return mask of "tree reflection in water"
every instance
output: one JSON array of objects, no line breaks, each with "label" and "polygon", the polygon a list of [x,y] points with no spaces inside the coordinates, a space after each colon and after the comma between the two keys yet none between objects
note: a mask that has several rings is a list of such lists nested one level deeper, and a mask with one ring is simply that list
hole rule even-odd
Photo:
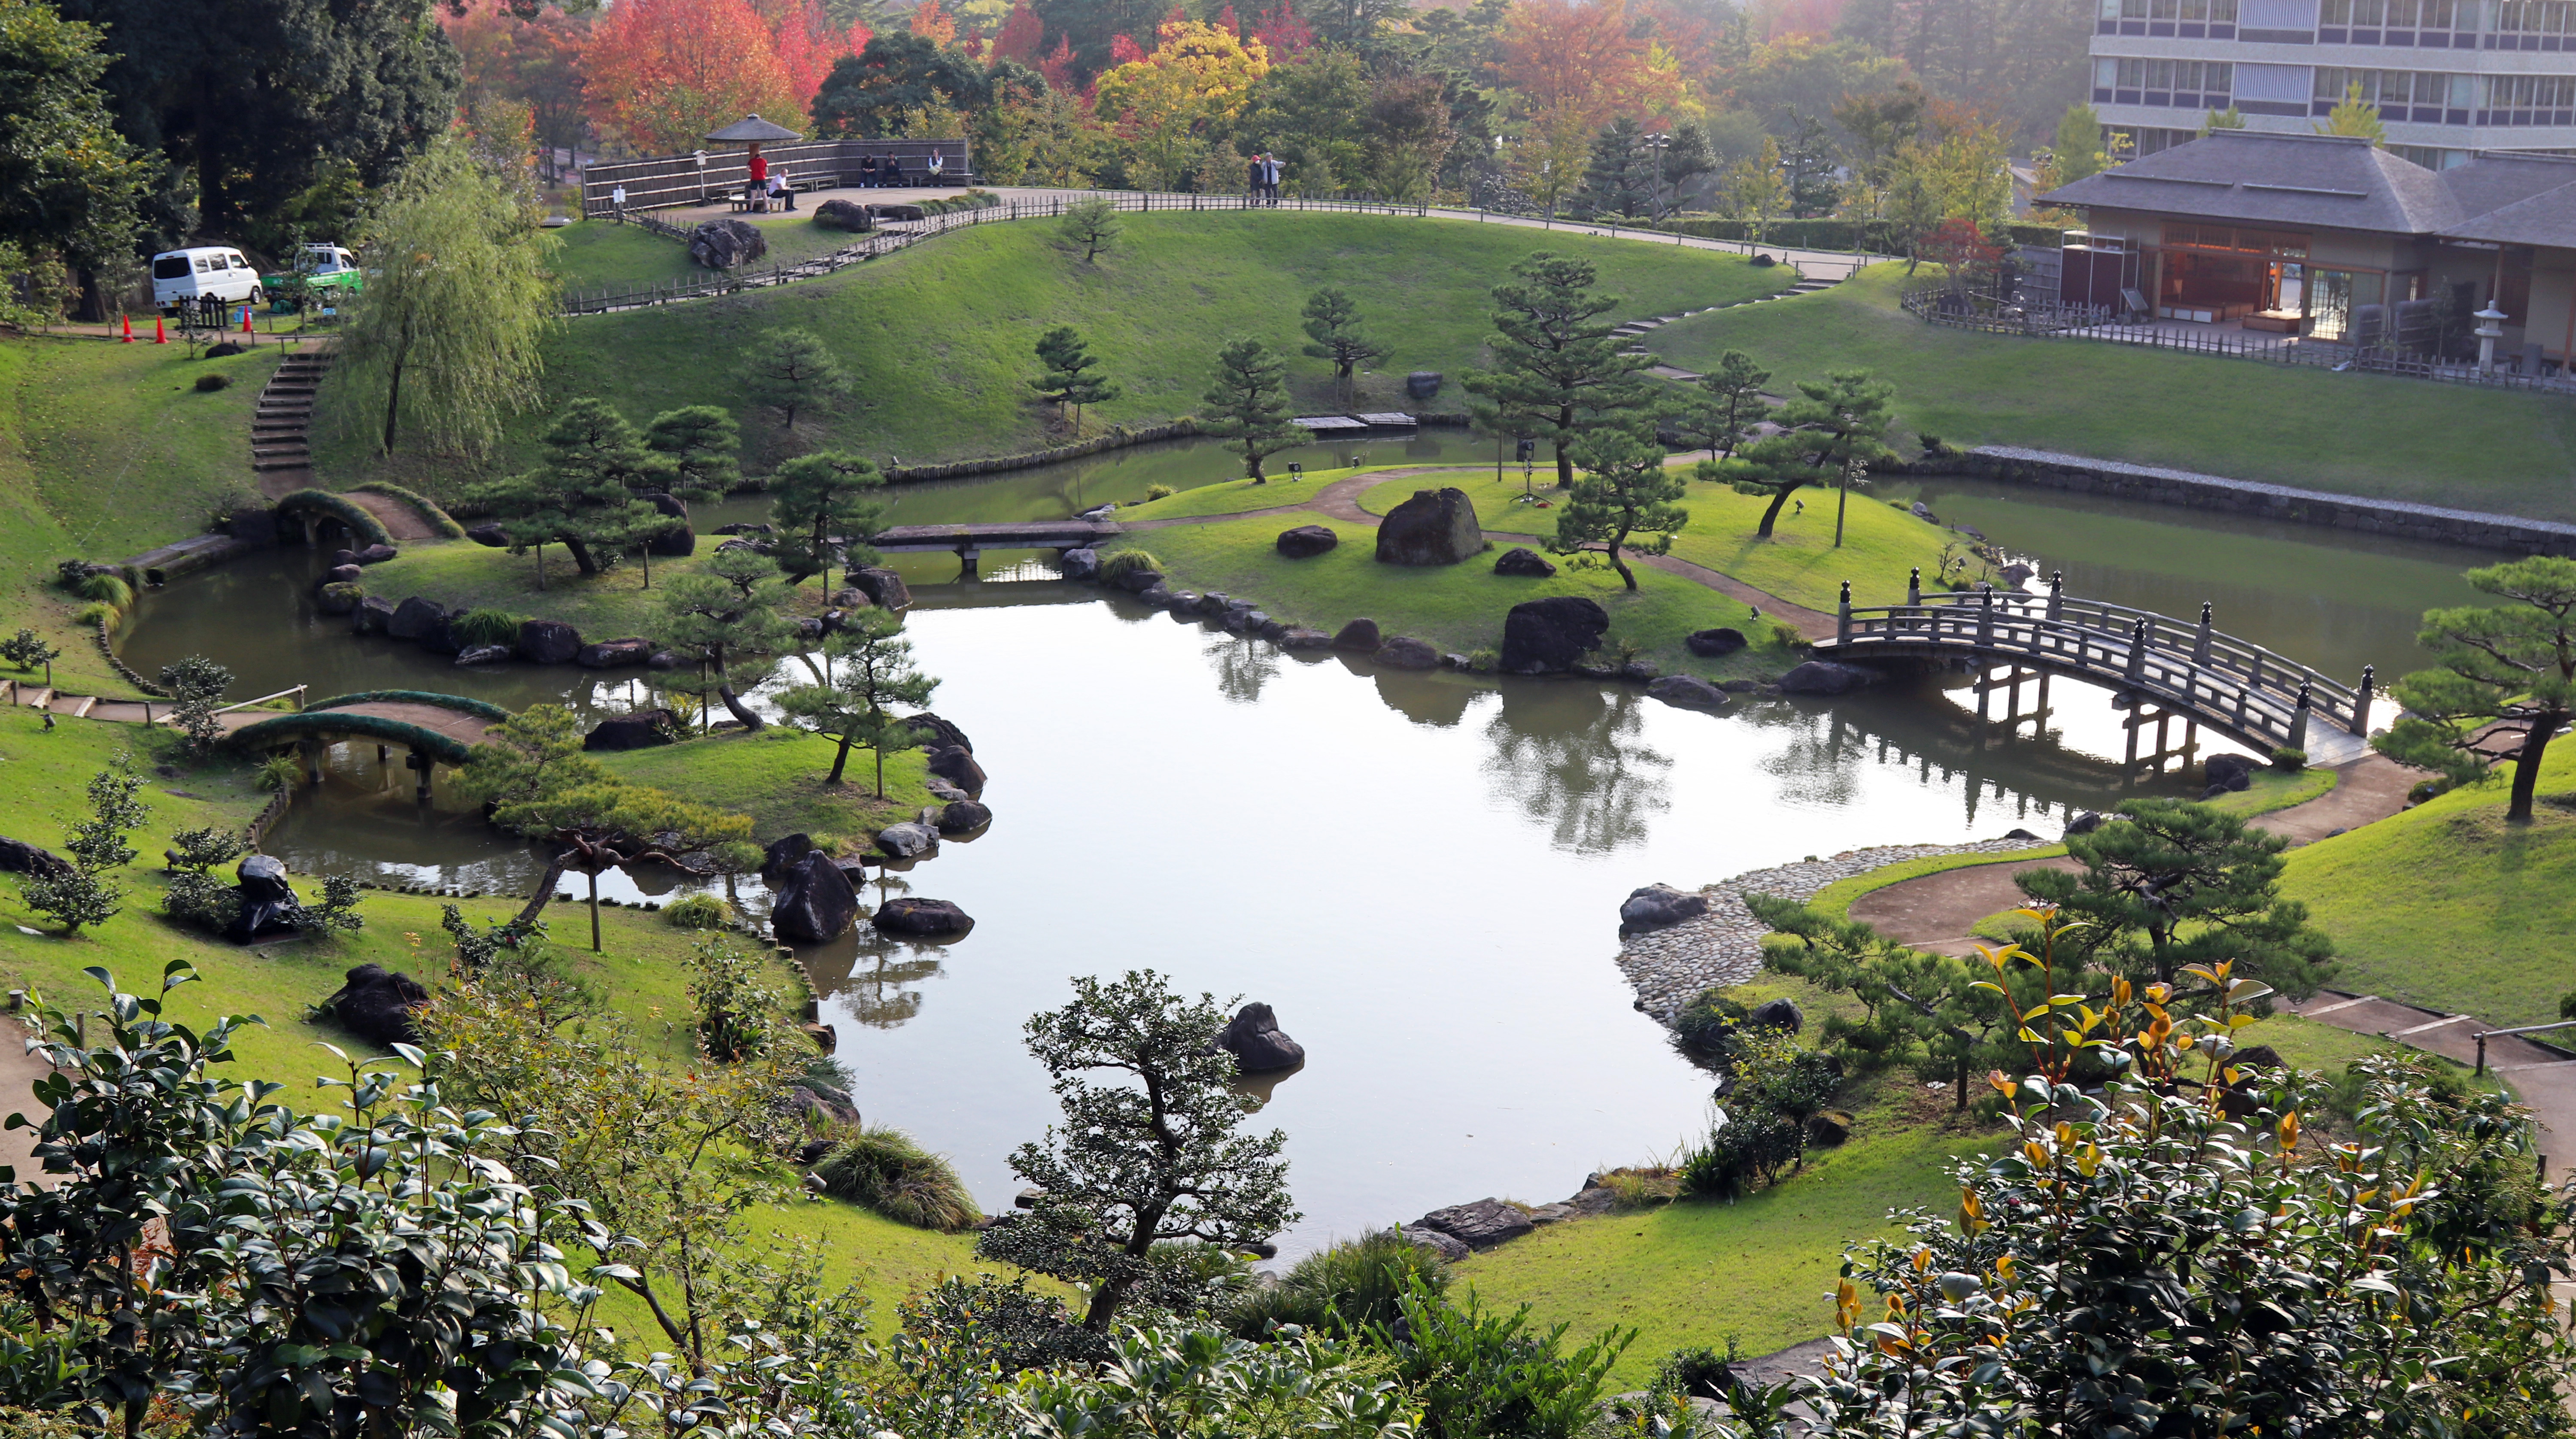
[{"label": "tree reflection in water", "polygon": [[1553,846],[1579,853],[1601,853],[1646,841],[1651,816],[1670,808],[1664,784],[1674,760],[1640,743],[1643,697],[1632,689],[1609,690],[1587,683],[1515,683],[1502,686],[1500,709],[1485,729],[1494,750],[1482,765],[1498,796],[1517,804],[1528,816],[1549,826]]},{"label": "tree reflection in water", "polygon": [[1812,710],[1793,703],[1757,703],[1740,706],[1739,720],[1761,730],[1786,732],[1783,742],[1765,752],[1758,766],[1778,781],[1777,800],[1802,807],[1837,808],[1852,804],[1859,796],[1858,772],[1866,756],[1856,748],[1864,736],[1849,726],[1839,709]]},{"label": "tree reflection in water", "polygon": [[939,973],[944,948],[874,941],[863,944],[845,981],[831,992],[846,1002],[858,1023],[890,1030],[918,1016],[924,997],[914,986]]},{"label": "tree reflection in water", "polygon": [[1279,674],[1280,653],[1275,647],[1253,638],[1220,633],[1212,638],[1203,651],[1215,670],[1220,692],[1235,703],[1251,703],[1258,700],[1265,685]]}]

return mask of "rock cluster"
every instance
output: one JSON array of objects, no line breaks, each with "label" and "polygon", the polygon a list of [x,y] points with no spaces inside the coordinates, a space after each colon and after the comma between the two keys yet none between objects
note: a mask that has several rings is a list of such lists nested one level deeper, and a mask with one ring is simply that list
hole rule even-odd
[{"label": "rock cluster", "polygon": [[688,252],[695,262],[709,269],[731,269],[765,255],[768,247],[765,238],[758,227],[739,219],[726,218],[704,221],[693,229],[687,243]]}]

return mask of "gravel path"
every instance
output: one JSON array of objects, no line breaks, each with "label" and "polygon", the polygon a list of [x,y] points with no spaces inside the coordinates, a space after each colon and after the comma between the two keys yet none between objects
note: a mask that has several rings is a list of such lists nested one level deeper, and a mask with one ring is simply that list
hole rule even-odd
[{"label": "gravel path", "polygon": [[1877,846],[1738,875],[1701,888],[1711,904],[1703,917],[1629,939],[1616,961],[1637,993],[1639,1007],[1665,1023],[1703,989],[1749,981],[1761,967],[1760,939],[1769,930],[1745,908],[1741,896],[1752,891],[1805,901],[1832,883],[1908,859],[1959,854],[2002,854],[2031,849],[2047,841],[2019,837],[1951,844]]}]

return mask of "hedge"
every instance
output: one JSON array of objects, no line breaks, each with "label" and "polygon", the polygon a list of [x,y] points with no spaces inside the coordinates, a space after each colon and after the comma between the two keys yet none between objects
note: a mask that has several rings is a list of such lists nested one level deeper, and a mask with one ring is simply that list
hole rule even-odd
[{"label": "hedge", "polygon": [[[1893,255],[1905,254],[1905,244],[1892,223],[1885,220],[1810,219],[1772,221],[1763,227],[1762,243],[1788,248],[1854,251]],[[1706,238],[1743,242],[1753,241],[1754,222],[1730,219],[1683,219],[1665,221],[1653,228]],[[2063,243],[2063,230],[2056,226],[2015,223],[2004,226],[2002,237],[2015,244],[2057,247]]]},{"label": "hedge", "polygon": [[436,503],[425,496],[405,487],[385,481],[369,481],[356,485],[352,489],[381,494],[404,503],[421,515],[443,539],[460,539],[465,537],[465,529]]},{"label": "hedge", "polygon": [[308,487],[292,492],[276,502],[275,513],[281,517],[311,513],[342,523],[354,535],[370,544],[394,545],[393,537],[376,516],[345,496]]}]

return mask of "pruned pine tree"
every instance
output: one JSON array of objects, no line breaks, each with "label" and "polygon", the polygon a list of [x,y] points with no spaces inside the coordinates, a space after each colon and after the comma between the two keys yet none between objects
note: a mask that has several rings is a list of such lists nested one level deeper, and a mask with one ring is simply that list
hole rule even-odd
[{"label": "pruned pine tree", "polygon": [[1072,406],[1074,434],[1081,435],[1085,408],[1119,398],[1123,387],[1096,371],[1102,363],[1075,329],[1069,326],[1055,326],[1040,337],[1035,351],[1044,369],[1032,383],[1041,397],[1056,404],[1060,416],[1066,406]]},{"label": "pruned pine tree", "polygon": [[2405,711],[2389,730],[2371,741],[2376,749],[2401,763],[2439,772],[2455,784],[2483,782],[2501,761],[2513,765],[2507,821],[2530,823],[2544,751],[2560,729],[2576,718],[2576,561],[2554,557],[2534,557],[2468,571],[2466,578],[2476,589],[2512,602],[2504,605],[2449,608],[2426,612],[2418,642],[2435,655],[2438,667],[2409,673],[2391,687],[2391,696]]},{"label": "pruned pine tree", "polygon": [[1470,371],[1462,380],[1481,424],[1548,439],[1554,444],[1559,486],[1571,488],[1575,470],[1568,446],[1599,416],[1647,408],[1651,393],[1641,375],[1658,361],[1650,354],[1628,352],[1628,342],[1601,318],[1621,303],[1619,297],[1592,293],[1596,269],[1587,261],[1539,250],[1512,266],[1513,279],[1494,287],[1496,333],[1487,338],[1497,362],[1492,370]]},{"label": "pruned pine tree", "polygon": [[985,1230],[977,1253],[1090,1289],[1083,1328],[1104,1335],[1122,1310],[1187,1312],[1207,1302],[1210,1282],[1186,1252],[1161,1247],[1188,1241],[1233,1250],[1263,1241],[1298,1218],[1285,1187],[1284,1134],[1246,1135],[1240,1127],[1260,1105],[1235,1087],[1236,1060],[1213,1043],[1228,1017],[1209,995],[1184,1000],[1156,972],[1144,969],[1110,981],[1077,975],[1070,1004],[1032,1017],[1025,1028],[1030,1051],[1048,1071],[1065,1119],[1040,1142],[1025,1143],[1010,1156],[1013,1171],[1041,1192],[1035,1207],[1016,1223]]},{"label": "pruned pine tree", "polygon": [[882,527],[886,504],[878,498],[886,479],[871,461],[840,451],[821,451],[791,459],[779,467],[773,479],[771,522],[778,534],[770,554],[793,586],[816,574],[826,574],[837,556],[847,574],[874,563],[875,553],[868,545]]},{"label": "pruned pine tree", "polygon": [[1092,264],[1098,255],[1112,247],[1123,232],[1123,225],[1118,218],[1114,202],[1106,196],[1092,196],[1066,206],[1058,230],[1057,248],[1069,253],[1079,250],[1081,263]]},{"label": "pruned pine tree", "polygon": [[1202,398],[1208,408],[1201,413],[1205,432],[1222,438],[1244,459],[1247,476],[1255,483],[1267,483],[1263,465],[1268,456],[1308,442],[1308,432],[1292,422],[1292,407],[1286,388],[1286,361],[1255,338],[1230,341],[1219,353],[1216,376]]},{"label": "pruned pine tree", "polygon": [[664,463],[660,475],[669,494],[688,502],[711,502],[722,498],[741,484],[739,425],[730,413],[715,405],[695,405],[664,412],[653,417],[643,437],[644,446]]},{"label": "pruned pine tree", "polygon": [[1652,540],[1633,544],[1643,553],[1662,554],[1669,550],[1673,536],[1688,523],[1688,512],[1674,503],[1686,493],[1684,475],[1665,466],[1663,449],[1645,437],[1625,427],[1605,426],[1579,437],[1572,449],[1580,471],[1572,493],[1558,512],[1555,535],[1548,540],[1548,549],[1586,561],[1595,556],[1616,570],[1628,590],[1637,590],[1637,580],[1622,555],[1640,533],[1653,535]]},{"label": "pruned pine tree", "polygon": [[1391,349],[1367,332],[1355,301],[1339,286],[1325,286],[1309,296],[1303,308],[1303,328],[1309,340],[1301,352],[1308,356],[1333,362],[1337,389],[1344,403],[1350,403],[1357,367],[1391,354]]},{"label": "pruned pine tree", "polygon": [[783,611],[792,597],[792,588],[769,557],[747,548],[719,550],[695,570],[674,579],[663,590],[661,638],[694,663],[700,679],[746,729],[758,732],[767,722],[740,700],[738,691],[764,680],[795,637],[795,626]]},{"label": "pruned pine tree", "polygon": [[380,453],[395,453],[404,424],[434,451],[479,457],[499,438],[503,421],[538,401],[543,341],[560,322],[555,309],[557,283],[547,260],[555,242],[513,182],[478,163],[464,134],[452,131],[407,164],[378,198],[355,238],[369,275],[365,290],[353,296],[326,384],[336,397],[325,411],[373,428]]},{"label": "pruned pine tree", "polygon": [[850,393],[851,381],[822,338],[804,329],[790,328],[773,331],[751,348],[745,359],[744,384],[754,401],[779,412],[782,430],[793,431],[800,414],[831,404]]},{"label": "pruned pine tree", "polygon": [[545,587],[544,545],[562,543],[585,577],[600,573],[599,551],[611,551],[633,542],[636,535],[666,526],[671,520],[637,495],[659,489],[667,468],[614,406],[593,396],[572,400],[543,437],[544,459],[535,470],[469,487],[466,498],[493,513],[516,554],[535,551],[540,590]]},{"label": "pruned pine tree", "polygon": [[797,687],[779,695],[778,704],[791,723],[839,741],[827,784],[839,786],[853,745],[868,747],[875,759],[875,797],[885,798],[883,766],[886,749],[907,747],[918,739],[918,732],[891,712],[891,706],[926,706],[939,681],[912,668],[912,645],[902,635],[902,618],[881,608],[860,611],[825,641],[824,649],[833,662],[829,683]]},{"label": "pruned pine tree", "polygon": [[1837,370],[1824,381],[1800,381],[1800,396],[1770,416],[1785,429],[1742,450],[1753,471],[1748,474],[1721,473],[1712,462],[1701,462],[1700,477],[1730,482],[1739,493],[1768,496],[1770,501],[1757,527],[1757,536],[1771,537],[1779,514],[1795,491],[1812,484],[1849,482],[1850,466],[1878,463],[1894,456],[1882,437],[1891,417],[1894,388],[1863,370]]}]

